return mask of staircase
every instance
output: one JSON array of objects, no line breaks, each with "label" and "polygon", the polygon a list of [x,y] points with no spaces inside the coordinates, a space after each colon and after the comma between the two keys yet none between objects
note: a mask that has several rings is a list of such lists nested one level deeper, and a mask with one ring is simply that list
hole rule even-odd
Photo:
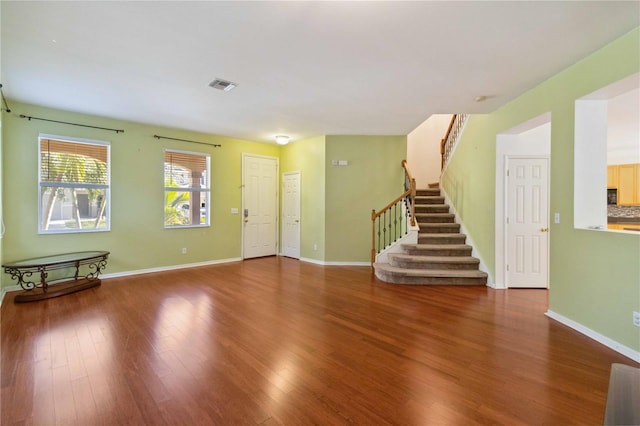
[{"label": "staircase", "polygon": [[382,281],[399,284],[432,285],[487,285],[487,274],[479,270],[479,260],[471,256],[472,247],[465,244],[466,236],[460,233],[460,225],[455,222],[455,216],[449,212],[449,207],[445,202],[438,188],[417,190],[415,201],[415,215],[420,229],[417,244],[402,244],[403,253],[388,254],[389,263],[374,263],[375,275]]}]

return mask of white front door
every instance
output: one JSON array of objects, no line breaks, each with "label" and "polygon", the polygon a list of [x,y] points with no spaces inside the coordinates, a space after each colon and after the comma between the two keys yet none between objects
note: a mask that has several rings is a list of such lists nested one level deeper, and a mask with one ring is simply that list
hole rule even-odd
[{"label": "white front door", "polygon": [[243,258],[249,258],[274,255],[277,253],[277,208],[278,204],[277,167],[277,158],[254,156],[243,154],[243,254]]},{"label": "white front door", "polygon": [[508,158],[507,195],[507,287],[548,288],[548,280],[548,158]]},{"label": "white front door", "polygon": [[300,259],[300,172],[291,172],[283,174],[282,182],[283,190],[283,198],[282,213],[283,219],[282,242],[282,254],[285,256]]}]

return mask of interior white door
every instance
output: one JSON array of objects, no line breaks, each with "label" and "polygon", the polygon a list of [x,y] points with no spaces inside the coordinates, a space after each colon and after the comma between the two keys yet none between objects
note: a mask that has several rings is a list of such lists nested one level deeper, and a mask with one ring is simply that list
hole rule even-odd
[{"label": "interior white door", "polygon": [[283,204],[282,208],[283,224],[282,239],[283,255],[289,257],[300,259],[300,172],[291,172],[283,174],[282,182],[283,190]]},{"label": "interior white door", "polygon": [[548,288],[548,280],[548,158],[508,158],[507,192],[507,257],[506,274],[508,287]]},{"label": "interior white door", "polygon": [[243,155],[243,258],[249,258],[274,255],[277,253],[277,208],[278,202],[277,167],[277,159],[273,158],[247,155]]}]

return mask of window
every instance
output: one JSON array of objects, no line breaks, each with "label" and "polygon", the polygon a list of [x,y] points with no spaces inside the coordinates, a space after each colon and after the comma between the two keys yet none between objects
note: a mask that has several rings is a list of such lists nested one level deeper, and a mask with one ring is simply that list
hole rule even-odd
[{"label": "window", "polygon": [[209,219],[210,157],[206,154],[166,150],[164,157],[164,220],[166,228],[171,228],[191,226],[209,226]]},{"label": "window", "polygon": [[110,191],[110,147],[108,142],[81,140],[45,135],[39,136],[39,233],[46,233],[108,231],[110,227],[109,203]]}]

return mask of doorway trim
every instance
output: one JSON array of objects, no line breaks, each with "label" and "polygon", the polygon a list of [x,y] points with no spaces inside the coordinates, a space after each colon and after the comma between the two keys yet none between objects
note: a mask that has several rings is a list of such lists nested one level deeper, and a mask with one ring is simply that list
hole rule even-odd
[{"label": "doorway trim", "polygon": [[[547,173],[548,189],[547,193],[548,201],[547,205],[550,212],[550,196],[551,182],[550,178],[551,162],[551,113],[545,113],[510,129],[496,136],[495,209],[495,289],[507,289],[507,239],[506,223],[507,201],[507,181],[506,177],[508,164],[507,157],[520,157],[547,158],[549,167]],[[523,138],[524,134],[535,129],[545,134],[545,140],[538,143],[531,143]],[[550,243],[546,246],[550,247]]]}]

